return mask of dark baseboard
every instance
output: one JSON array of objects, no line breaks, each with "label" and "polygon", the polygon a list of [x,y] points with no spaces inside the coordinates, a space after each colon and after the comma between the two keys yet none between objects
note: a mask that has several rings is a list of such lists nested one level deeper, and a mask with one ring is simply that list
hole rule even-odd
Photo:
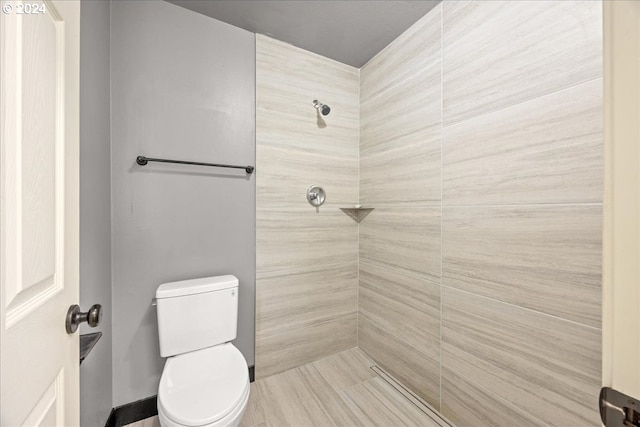
[{"label": "dark baseboard", "polygon": [[106,422],[105,427],[115,427],[115,410],[113,407]]},{"label": "dark baseboard", "polygon": [[[133,402],[113,408],[107,421],[105,427],[119,427],[157,415],[157,396],[151,396],[151,397]],[[255,366],[248,366],[250,383],[255,381]]]},{"label": "dark baseboard", "polygon": [[113,409],[105,427],[119,427],[157,415],[157,396],[153,396],[143,399],[120,406]]}]

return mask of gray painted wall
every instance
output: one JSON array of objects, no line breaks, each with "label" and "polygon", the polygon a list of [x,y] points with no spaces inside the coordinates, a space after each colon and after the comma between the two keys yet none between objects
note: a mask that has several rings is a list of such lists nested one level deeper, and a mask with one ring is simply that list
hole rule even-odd
[{"label": "gray painted wall", "polygon": [[441,0],[418,0],[408,1],[386,0],[312,1],[254,0],[213,1],[191,0],[168,0],[186,8],[259,34],[263,34],[337,61],[356,67],[362,66],[409,27],[438,4]]},{"label": "gray painted wall", "polygon": [[103,320],[97,328],[90,328],[85,324],[80,327],[80,333],[100,331],[104,334],[80,368],[80,402],[81,408],[80,419],[82,427],[104,426],[112,406],[112,390],[111,265],[111,227],[110,136],[110,82],[109,69],[110,51],[109,47],[110,9],[108,1],[90,1],[82,3],[81,12],[80,101],[80,305],[84,311],[96,302],[102,304],[104,312]]},{"label": "gray painted wall", "polygon": [[255,223],[255,174],[247,177],[243,170],[228,170],[188,166],[152,164],[142,168],[134,163],[137,155],[239,164],[255,164],[255,39],[252,33],[164,2],[134,1],[116,1],[111,4],[112,160],[113,252],[113,405],[117,406],[156,394],[164,361],[159,355],[156,312],[151,301],[159,284],[170,281],[231,273],[240,279],[240,301],[237,345],[251,366],[254,361]]}]

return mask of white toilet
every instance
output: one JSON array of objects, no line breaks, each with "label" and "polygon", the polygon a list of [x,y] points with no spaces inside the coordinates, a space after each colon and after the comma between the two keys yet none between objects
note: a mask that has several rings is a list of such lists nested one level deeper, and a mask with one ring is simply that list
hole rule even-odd
[{"label": "white toilet", "polygon": [[237,328],[238,294],[238,278],[228,275],[160,284],[156,292],[160,350],[161,357],[168,357],[161,378],[157,398],[159,420],[162,427],[235,427],[239,425],[248,401],[250,388],[247,363],[240,351],[229,342],[236,338]]}]

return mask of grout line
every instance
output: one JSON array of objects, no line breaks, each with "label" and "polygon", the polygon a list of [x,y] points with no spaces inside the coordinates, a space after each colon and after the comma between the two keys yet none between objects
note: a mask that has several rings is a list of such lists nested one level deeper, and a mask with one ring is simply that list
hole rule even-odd
[{"label": "grout line", "polygon": [[509,407],[513,410],[524,414],[538,421],[540,425],[547,425],[547,424],[523,408],[508,400],[500,396],[494,392],[490,389],[473,381],[468,377],[455,370],[450,367],[445,368],[450,371],[459,377],[464,381],[471,384],[476,387],[483,392],[486,397],[500,401],[504,405]]},{"label": "grout line", "polygon": [[444,195],[443,191],[444,171],[444,131],[443,127],[444,115],[443,107],[444,99],[444,31],[444,6],[441,2],[440,6],[441,10],[440,19],[440,53],[441,57],[440,59],[441,71],[440,76],[441,80],[440,91],[441,91],[440,98],[441,109],[440,120],[440,189],[440,246],[440,289],[439,301],[440,305],[439,310],[439,359],[438,363],[439,367],[439,409],[442,409],[442,361],[443,303],[443,285],[444,281],[443,276],[443,233]]},{"label": "grout line", "polygon": [[413,278],[421,280],[426,282],[430,285],[437,286],[441,286],[441,280],[435,280],[426,276],[426,275],[409,270],[404,269],[401,267],[392,266],[364,258],[360,263],[369,266],[376,268],[385,270],[396,273]]},{"label": "grout line", "polygon": [[578,202],[574,203],[568,202],[560,202],[558,203],[551,202],[547,203],[523,203],[501,204],[481,204],[443,205],[442,208],[489,208],[512,207],[596,207],[603,206],[603,202]]},{"label": "grout line", "polygon": [[[443,200],[438,200],[431,202],[422,202],[418,203],[404,202],[406,204],[399,204],[395,203],[389,204],[375,204],[377,210],[386,210],[390,209],[401,210],[415,210],[431,208],[483,208],[506,207],[538,207],[561,206],[603,206],[603,202],[532,202],[492,204],[445,204]],[[443,184],[441,181],[441,191],[443,191]],[[442,149],[444,149],[444,144],[442,143]],[[444,167],[443,163],[440,167]]]},{"label": "grout line", "polygon": [[326,271],[324,270],[349,266],[355,262],[351,261],[349,262],[332,263],[324,264],[319,264],[311,266],[296,267],[274,270],[256,270],[256,280],[274,279],[281,276],[301,274],[317,271]]},{"label": "grout line", "polygon": [[573,84],[569,86],[557,89],[547,93],[539,94],[535,96],[516,101],[512,104],[479,113],[463,119],[459,121],[455,121],[444,126],[445,128],[449,129],[454,127],[479,118],[520,106],[521,105],[527,103],[567,91],[574,89],[580,86],[592,83],[598,80],[602,80],[603,76],[602,75],[598,77],[588,79],[578,83]]},{"label": "grout line", "polygon": [[[357,243],[356,248],[357,252],[356,261],[356,346],[359,346],[360,300],[360,293],[360,221],[357,221]],[[357,197],[357,203],[360,204],[361,195],[360,194],[361,190],[360,186],[361,166],[361,111],[362,99],[361,95],[362,75],[362,67],[358,69],[358,164]]]},{"label": "grout line", "polygon": [[[428,354],[423,351],[416,348],[415,346],[404,339],[399,337],[394,333],[390,331],[381,325],[373,319],[370,318],[363,314],[363,319],[374,327],[384,332],[390,336],[394,339],[400,342],[408,347],[425,358],[426,358],[435,362],[439,362],[434,357]],[[428,333],[429,337],[430,336],[436,337],[434,334]]]},{"label": "grout line", "polygon": [[412,201],[394,202],[388,203],[368,202],[367,205],[374,205],[376,209],[398,209],[413,210],[427,208],[437,208],[441,206],[441,201],[439,198],[438,200],[428,201]]},{"label": "grout line", "polygon": [[[393,77],[387,84],[372,91],[370,93],[364,101],[366,103],[372,103],[378,101],[378,99],[383,97],[390,92],[392,92],[399,87],[401,87],[409,81],[410,84],[412,79],[418,79],[421,77],[413,73],[408,69],[401,74],[397,74],[397,77]],[[436,69],[437,65],[438,65],[435,59],[426,63],[422,63],[420,68],[425,74],[432,71],[431,68]]]},{"label": "grout line", "polygon": [[253,289],[254,293],[253,298],[253,352],[254,380],[255,382],[256,348],[256,339],[258,326],[257,322],[258,316],[258,294],[259,290],[258,285],[258,244],[257,240],[258,230],[257,216],[258,210],[258,180],[261,172],[261,168],[258,164],[258,127],[257,125],[258,115],[258,38],[254,33],[253,42],[253,56],[254,74],[253,78],[254,88],[254,111],[253,109],[254,122],[253,141],[254,153],[253,164],[256,166],[257,170],[253,178],[253,198],[254,211],[253,224],[253,256],[254,276]]},{"label": "grout line", "polygon": [[[352,313],[345,314],[315,322],[307,325],[299,326],[289,329],[262,334],[260,335],[259,339],[271,338],[279,335],[283,335],[291,333],[305,329],[311,328],[342,320],[355,315],[357,320],[357,312],[350,312]],[[258,334],[256,330],[256,343],[258,340]]]},{"label": "grout line", "polygon": [[602,328],[592,326],[573,320],[568,319],[547,313],[501,300],[475,293],[465,290],[445,285],[443,287],[451,290],[460,292],[477,297],[488,300],[507,305],[508,306],[520,309],[557,320],[567,322],[579,326],[598,331],[602,331]]}]

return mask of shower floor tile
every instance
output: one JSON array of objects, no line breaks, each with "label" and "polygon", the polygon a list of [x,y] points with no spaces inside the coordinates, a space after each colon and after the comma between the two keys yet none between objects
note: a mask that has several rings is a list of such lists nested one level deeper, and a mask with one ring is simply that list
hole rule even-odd
[{"label": "shower floor tile", "polygon": [[[357,347],[303,366],[259,380],[251,384],[251,395],[240,427],[286,427],[331,426],[340,427],[373,426],[387,427],[395,426],[438,427],[449,426],[445,422],[427,408],[410,400],[381,376],[370,368],[376,365]],[[157,416],[128,425],[127,427],[159,427]]]}]

